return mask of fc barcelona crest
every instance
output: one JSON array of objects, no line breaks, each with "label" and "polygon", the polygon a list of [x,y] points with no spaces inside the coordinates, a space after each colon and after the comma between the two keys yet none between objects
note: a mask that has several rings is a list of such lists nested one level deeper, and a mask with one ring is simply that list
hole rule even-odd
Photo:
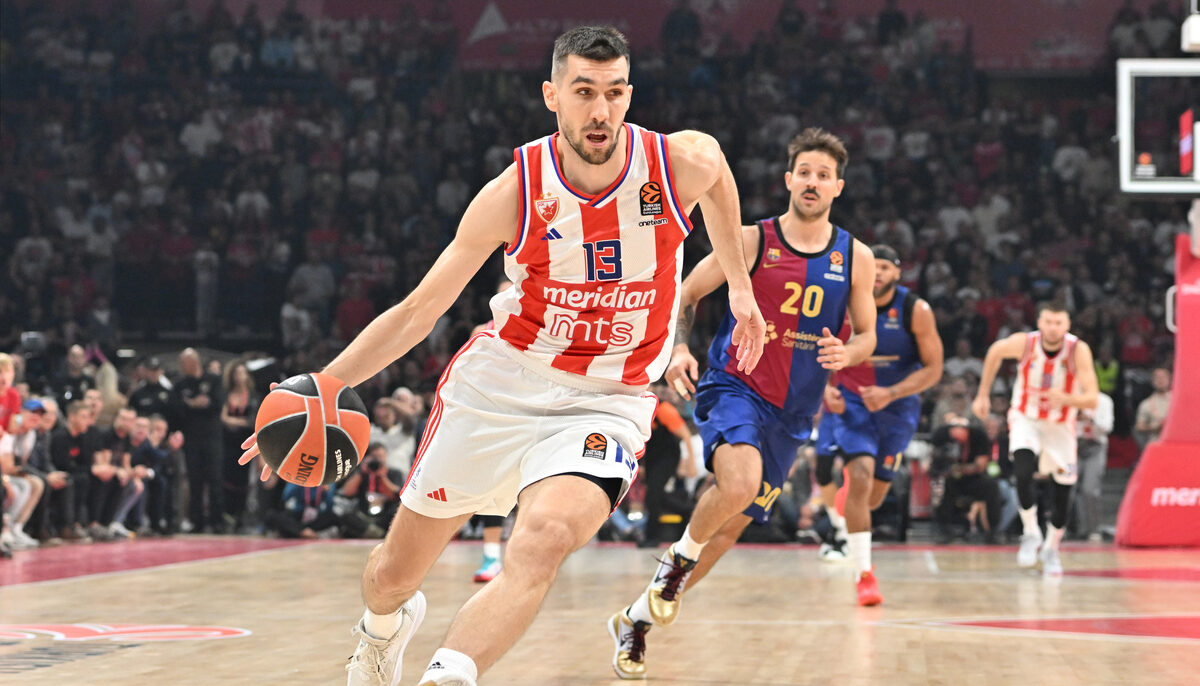
[{"label": "fc barcelona crest", "polygon": [[545,193],[542,198],[535,200],[534,204],[537,214],[548,224],[554,220],[557,215],[559,208],[559,201],[557,197]]}]

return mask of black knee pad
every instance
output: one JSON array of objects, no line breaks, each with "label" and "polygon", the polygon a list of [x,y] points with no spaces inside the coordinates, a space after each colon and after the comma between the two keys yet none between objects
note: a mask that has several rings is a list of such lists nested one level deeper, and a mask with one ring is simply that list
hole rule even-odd
[{"label": "black knee pad", "polygon": [[1037,457],[1032,450],[1026,449],[1021,449],[1014,452],[1012,458],[1014,476],[1019,480],[1032,479],[1037,470]]},{"label": "black knee pad", "polygon": [[1065,527],[1067,522],[1070,509],[1070,503],[1072,491],[1072,486],[1060,484],[1056,482],[1054,484],[1054,511],[1051,516],[1050,523],[1055,527],[1061,529]]},{"label": "black knee pad", "polygon": [[834,455],[817,455],[816,462],[815,475],[818,486],[826,486],[833,482],[833,466],[836,456]]},{"label": "black knee pad", "polygon": [[1021,449],[1014,452],[1012,457],[1013,463],[1013,471],[1016,478],[1016,487],[1020,508],[1025,509],[1033,507],[1036,503],[1036,495],[1033,477],[1037,469],[1037,457],[1031,450]]}]

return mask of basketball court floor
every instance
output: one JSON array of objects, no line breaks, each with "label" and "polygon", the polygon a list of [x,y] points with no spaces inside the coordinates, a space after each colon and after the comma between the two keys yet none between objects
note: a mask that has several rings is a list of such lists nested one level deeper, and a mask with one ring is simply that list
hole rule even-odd
[{"label": "basketball court floor", "polygon": [[[745,546],[735,549],[685,601],[677,624],[650,631],[647,657],[651,683],[663,686],[716,685],[1053,685],[1195,684],[1200,671],[1200,550],[1122,550],[1105,545],[1064,546],[1066,576],[1052,581],[1014,568],[1015,548],[908,545],[877,546],[873,558],[886,600],[881,608],[856,607],[850,567],[820,563],[812,546]],[[232,537],[193,537],[37,550],[0,563],[0,684],[76,685],[245,684],[326,685],[344,683],[343,664],[355,645],[348,632],[361,611],[358,579],[370,542],[298,542]],[[481,681],[482,686],[622,684],[610,671],[611,646],[604,620],[638,594],[653,570],[652,552],[624,544],[591,544],[569,558],[532,628]],[[430,612],[406,654],[404,685],[418,678],[457,609],[479,587],[469,578],[480,556],[479,543],[452,543],[424,585]]]}]

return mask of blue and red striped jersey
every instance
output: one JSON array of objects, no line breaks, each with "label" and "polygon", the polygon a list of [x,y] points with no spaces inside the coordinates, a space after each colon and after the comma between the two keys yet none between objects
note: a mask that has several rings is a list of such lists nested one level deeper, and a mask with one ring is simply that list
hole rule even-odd
[{"label": "blue and red striped jersey", "polygon": [[737,371],[736,349],[731,340],[735,321],[728,309],[708,352],[708,367],[723,371],[744,383],[768,402],[790,414],[812,416],[820,406],[828,373],[816,360],[823,327],[838,332],[845,317],[851,285],[853,246],[853,237],[842,228],[834,226],[828,244],[821,252],[805,254],[788,244],[782,233],[778,217],[757,221],[760,234],[759,251],[750,276],[757,302],[767,323],[767,337],[762,358],[751,375]]}]

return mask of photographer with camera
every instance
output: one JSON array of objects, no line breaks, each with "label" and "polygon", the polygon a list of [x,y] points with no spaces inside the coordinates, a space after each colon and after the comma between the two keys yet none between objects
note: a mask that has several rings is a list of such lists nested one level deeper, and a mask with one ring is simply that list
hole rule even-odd
[{"label": "photographer with camera", "polygon": [[931,466],[931,478],[944,478],[944,494],[934,510],[939,542],[949,542],[956,524],[960,521],[960,515],[965,509],[969,526],[973,528],[973,519],[977,514],[985,542],[993,542],[1001,512],[1003,500],[991,466],[992,444],[985,431],[969,423],[967,417],[950,412],[943,417],[943,424],[933,433],[934,460]]},{"label": "photographer with camera", "polygon": [[343,514],[347,519],[354,517],[366,523],[362,536],[368,538],[382,538],[399,507],[399,495],[403,484],[394,482],[387,463],[388,448],[381,443],[371,443],[359,467],[348,477],[339,490],[338,495],[353,502],[353,512],[348,511]]}]

